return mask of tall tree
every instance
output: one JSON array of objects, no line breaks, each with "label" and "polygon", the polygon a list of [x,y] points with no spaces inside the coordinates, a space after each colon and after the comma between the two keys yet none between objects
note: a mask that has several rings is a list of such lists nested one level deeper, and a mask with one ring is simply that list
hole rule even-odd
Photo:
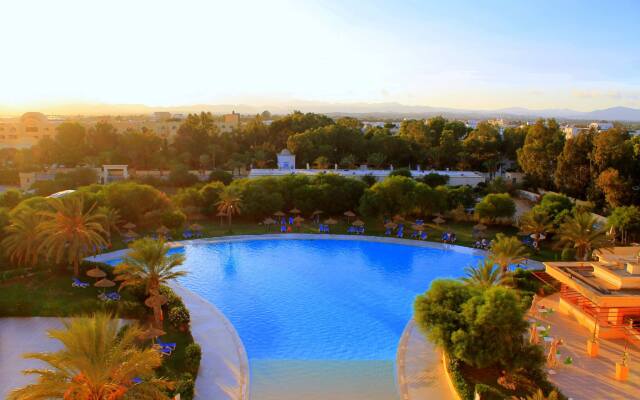
[{"label": "tall tree", "polygon": [[43,219],[39,226],[37,238],[39,242],[39,250],[48,257],[54,259],[56,263],[66,262],[73,265],[74,273],[78,277],[80,262],[86,257],[97,253],[101,247],[107,245],[105,238],[106,233],[103,226],[104,216],[95,211],[95,204],[85,209],[84,201],[81,196],[69,196],[49,199],[49,204],[54,211],[44,211],[40,213]]},{"label": "tall tree", "polygon": [[585,261],[589,259],[593,250],[610,247],[611,243],[606,237],[606,233],[604,229],[599,227],[596,218],[588,212],[574,212],[560,227],[557,233],[559,240],[558,245],[567,248],[571,247],[575,249],[577,259]]},{"label": "tall tree", "polygon": [[501,138],[498,130],[493,126],[485,122],[481,122],[477,128],[467,135],[463,142],[466,153],[468,155],[472,168],[490,172],[494,172],[500,159]]},{"label": "tall tree", "polygon": [[219,212],[227,216],[229,229],[231,229],[232,216],[241,214],[242,210],[242,199],[238,193],[232,187],[228,187],[220,194],[219,201],[217,202],[218,210]]},{"label": "tall tree", "polygon": [[217,134],[217,129],[214,123],[213,116],[209,113],[203,112],[199,114],[189,114],[178,130],[177,134],[173,142],[173,146],[178,154],[187,154],[188,162],[191,168],[198,168],[200,156],[204,154],[208,154],[208,150],[213,141],[213,137]]},{"label": "tall tree", "polygon": [[592,157],[594,165],[596,169],[596,173],[600,173],[608,168],[614,168],[626,173],[631,164],[633,151],[627,132],[621,128],[617,127],[596,134],[593,141],[593,150]]},{"label": "tall tree", "polygon": [[554,181],[559,190],[575,198],[585,198],[587,189],[590,185],[591,179],[591,162],[589,156],[592,150],[591,133],[581,133],[577,137],[566,140],[562,153],[559,155],[555,172]]},{"label": "tall tree", "polygon": [[544,188],[551,188],[553,183],[551,172],[556,170],[556,161],[563,148],[563,144],[564,138],[560,131],[557,123],[553,119],[546,121],[540,119],[533,125],[529,126],[523,147],[517,151],[517,156],[519,165],[533,183]]},{"label": "tall tree", "polygon": [[520,217],[519,224],[520,230],[527,235],[532,235],[534,241],[536,245],[536,249],[539,249],[539,243],[543,235],[548,235],[553,229],[553,223],[548,213],[543,210],[534,208]]},{"label": "tall tree", "polygon": [[39,226],[41,218],[38,212],[28,207],[23,207],[20,211],[11,214],[10,223],[5,229],[5,236],[2,241],[2,246],[11,261],[17,264],[33,266],[37,264],[39,255],[38,246],[38,240]]},{"label": "tall tree", "polygon": [[465,268],[466,276],[462,278],[462,281],[468,284],[479,286],[484,288],[493,286],[506,285],[512,281],[510,275],[502,271],[500,267],[495,265],[494,263],[488,260],[484,260],[483,262],[479,262],[477,266],[470,266]]},{"label": "tall tree", "polygon": [[[136,344],[143,331],[134,323],[123,330],[119,331],[119,321],[105,314],[98,313],[91,317],[78,317],[63,321],[64,329],[49,329],[49,337],[62,343],[63,348],[55,352],[25,354],[25,358],[38,360],[48,365],[47,369],[26,369],[24,373],[38,376],[37,382],[13,391],[8,396],[8,400],[38,400],[61,399],[90,400],[119,400],[130,399],[153,400],[169,400],[162,390],[172,388],[174,383],[155,377],[154,370],[162,365],[161,353],[152,348],[141,348]],[[133,378],[140,378],[141,382],[136,382]]]},{"label": "tall tree", "polygon": [[86,144],[86,130],[84,126],[78,123],[72,122],[65,122],[56,127],[56,134],[54,140],[54,144],[55,158],[57,162],[69,167],[77,166],[88,155],[88,148]]},{"label": "tall tree", "polygon": [[620,176],[619,171],[613,168],[608,168],[600,173],[596,181],[596,185],[604,194],[607,203],[612,208],[627,204],[628,200],[630,199],[631,185],[627,180]]},{"label": "tall tree", "polygon": [[179,277],[186,275],[186,271],[175,270],[184,263],[185,257],[181,254],[168,254],[170,248],[164,241],[147,238],[143,238],[137,240],[130,245],[130,250],[119,265],[117,265],[114,271],[117,280],[122,282],[120,288],[128,286],[144,285],[146,294],[155,294],[159,293],[160,286]]},{"label": "tall tree", "polygon": [[499,233],[493,241],[490,248],[488,256],[489,261],[500,266],[501,270],[505,273],[510,265],[516,264],[525,261],[529,254],[528,250],[518,238],[514,236],[507,236],[501,233]]}]

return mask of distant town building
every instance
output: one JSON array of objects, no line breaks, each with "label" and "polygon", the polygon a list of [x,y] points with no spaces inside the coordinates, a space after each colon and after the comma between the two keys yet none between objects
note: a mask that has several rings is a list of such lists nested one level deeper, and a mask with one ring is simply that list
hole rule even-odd
[{"label": "distant town building", "polygon": [[0,119],[0,148],[29,148],[38,143],[40,139],[54,136],[56,127],[65,121],[59,118],[50,118],[39,112],[28,112],[17,118],[10,118]]},{"label": "distant town building", "polygon": [[465,124],[467,128],[476,129],[480,121],[476,120],[467,120]]},{"label": "distant town building", "polygon": [[565,139],[573,139],[579,136],[580,134],[589,130],[589,128],[573,126],[574,125],[567,125],[562,128],[562,132],[564,133],[565,137]]},{"label": "distant town building", "polygon": [[295,156],[288,149],[284,149],[279,153],[277,155],[277,165],[279,170],[295,170],[296,165],[295,164]]}]

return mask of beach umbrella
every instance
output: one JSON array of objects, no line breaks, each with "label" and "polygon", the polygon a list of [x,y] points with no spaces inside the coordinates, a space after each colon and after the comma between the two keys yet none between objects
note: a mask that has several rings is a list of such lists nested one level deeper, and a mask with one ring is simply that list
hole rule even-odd
[{"label": "beach umbrella", "polygon": [[348,224],[351,217],[355,217],[356,215],[355,213],[349,210],[349,211],[344,212],[344,214],[347,218],[347,222]]},{"label": "beach umbrella", "polygon": [[269,218],[266,218],[263,222],[264,225],[271,225],[276,223],[276,222],[273,218],[267,217]]},{"label": "beach umbrella", "polygon": [[131,230],[129,230],[122,235],[129,238],[135,238],[139,236],[137,233]]},{"label": "beach umbrella", "polygon": [[203,227],[200,225],[196,223],[190,225],[190,229],[194,231],[202,231]]},{"label": "beach umbrella", "polygon": [[163,315],[162,311],[161,306],[167,303],[167,299],[166,296],[157,294],[149,297],[145,300],[145,305],[153,309],[155,322],[158,324],[163,320]]},{"label": "beach umbrella", "polygon": [[401,215],[395,214],[397,215],[394,215],[392,219],[393,219],[393,221],[397,223],[399,222],[403,222],[405,221],[404,217],[401,216]]},{"label": "beach umbrella", "polygon": [[294,219],[295,224],[296,223],[300,223],[304,221],[305,220],[304,218],[300,216],[296,216]]},{"label": "beach umbrella", "polygon": [[147,340],[154,339],[159,336],[162,336],[166,334],[166,332],[160,329],[154,327],[150,327],[150,328],[142,332],[138,337],[140,340]]},{"label": "beach umbrella", "polygon": [[113,287],[117,284],[115,282],[105,278],[103,278],[95,283],[94,286],[100,288],[106,288]]},{"label": "beach umbrella", "polygon": [[397,228],[398,225],[396,223],[392,222],[388,222],[384,224],[384,227],[387,229],[393,229]]},{"label": "beach umbrella", "polygon": [[314,216],[318,215],[323,214],[323,211],[321,210],[315,210],[312,214],[312,216]]},{"label": "beach umbrella", "polygon": [[531,238],[535,240],[543,240],[547,237],[543,234],[534,233],[530,235]]},{"label": "beach umbrella", "polygon": [[156,232],[161,235],[165,235],[171,231],[165,226],[163,225],[156,229]]},{"label": "beach umbrella", "polygon": [[445,221],[442,217],[438,216],[432,220],[435,223],[439,225],[440,224],[444,223]]},{"label": "beach umbrella", "polygon": [[288,212],[291,214],[299,214],[302,212],[299,209],[295,208],[292,209]]},{"label": "beach umbrella", "polygon": [[412,229],[416,231],[423,231],[425,229],[424,225],[414,224],[413,226],[412,224]]},{"label": "beach umbrella", "polygon": [[352,223],[353,226],[357,226],[360,227],[365,225],[365,223],[361,220],[358,219],[356,220]]},{"label": "beach umbrella", "polygon": [[326,220],[325,219],[324,223],[330,225],[334,225],[338,223],[338,221],[332,218],[330,218]]},{"label": "beach umbrella", "polygon": [[96,268],[91,269],[86,272],[86,275],[93,278],[104,278],[107,274],[103,271],[100,269],[96,267]]},{"label": "beach umbrella", "polygon": [[487,226],[481,223],[479,223],[473,226],[473,228],[474,230],[483,231],[487,229]]},{"label": "beach umbrella", "polygon": [[136,225],[130,222],[129,222],[124,225],[123,224],[123,228],[128,229],[126,230],[131,230],[135,228],[136,226]]},{"label": "beach umbrella", "polygon": [[284,212],[280,211],[276,211],[273,215],[277,217],[282,217],[286,215]]}]

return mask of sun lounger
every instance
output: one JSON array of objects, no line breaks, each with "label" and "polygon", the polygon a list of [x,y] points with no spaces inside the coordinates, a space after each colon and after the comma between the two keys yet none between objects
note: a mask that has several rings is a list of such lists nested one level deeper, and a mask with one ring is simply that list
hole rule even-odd
[{"label": "sun lounger", "polygon": [[89,287],[90,286],[89,283],[80,281],[78,278],[73,277],[72,280],[72,287],[85,288]]},{"label": "sun lounger", "polygon": [[175,342],[163,342],[159,339],[157,339],[156,342],[159,346],[170,348],[172,351],[176,349],[177,345]]},{"label": "sun lounger", "polygon": [[422,231],[424,232],[421,232],[420,237],[421,240],[426,240],[428,236],[426,232]]},{"label": "sun lounger", "polygon": [[391,229],[389,228],[387,228],[384,233],[384,235],[389,236],[391,235]]}]

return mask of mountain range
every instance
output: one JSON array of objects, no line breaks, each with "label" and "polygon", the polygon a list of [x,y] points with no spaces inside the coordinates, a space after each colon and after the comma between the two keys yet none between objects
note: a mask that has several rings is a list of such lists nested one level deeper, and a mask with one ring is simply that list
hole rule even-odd
[{"label": "mountain range", "polygon": [[[488,110],[461,109],[401,104],[389,102],[385,103],[339,103],[312,101],[291,101],[258,105],[240,104],[204,104],[156,107],[139,104],[112,104],[90,103],[64,104],[44,104],[40,106],[33,106],[29,111],[37,111],[53,115],[119,115],[146,114],[158,111],[167,111],[175,113],[190,113],[206,111],[218,114],[235,111],[244,114],[256,114],[268,109],[273,114],[283,114],[298,110],[305,112],[315,112],[338,116],[343,115],[383,118],[421,118],[436,115],[441,115],[452,118],[474,119],[491,118],[523,119],[548,118],[556,118],[562,120],[573,120],[590,121],[599,120],[640,122],[640,109],[625,107],[614,107],[584,112],[568,109],[532,109],[516,107]],[[27,110],[0,105],[0,115],[18,115]]]}]

